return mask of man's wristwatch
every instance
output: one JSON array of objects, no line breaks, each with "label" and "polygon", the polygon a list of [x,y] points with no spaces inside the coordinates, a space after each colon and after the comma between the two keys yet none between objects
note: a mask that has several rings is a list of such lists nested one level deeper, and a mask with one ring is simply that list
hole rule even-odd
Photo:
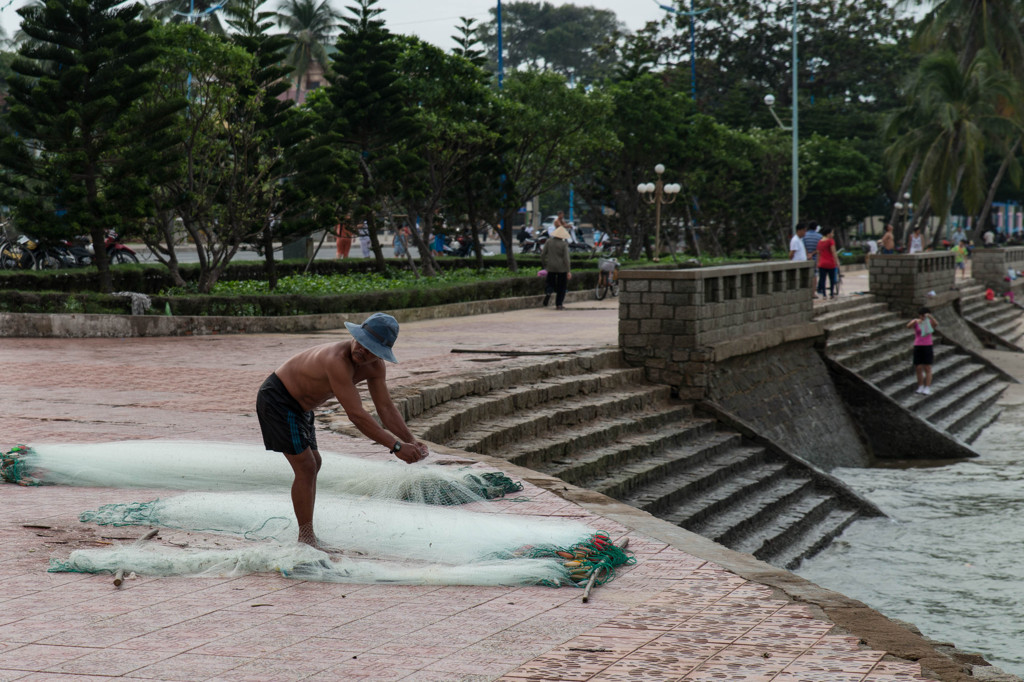
[{"label": "man's wristwatch", "polygon": [[396,454],[401,451],[402,445],[401,441],[396,441],[395,443],[390,450],[391,455],[392,454]]}]

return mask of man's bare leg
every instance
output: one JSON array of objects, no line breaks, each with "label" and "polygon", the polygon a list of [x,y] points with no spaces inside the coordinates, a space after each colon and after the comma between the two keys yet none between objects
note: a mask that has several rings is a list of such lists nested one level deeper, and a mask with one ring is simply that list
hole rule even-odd
[{"label": "man's bare leg", "polygon": [[313,513],[315,504],[316,486],[316,478],[322,462],[319,452],[308,449],[297,455],[285,455],[293,470],[295,476],[291,490],[292,501],[299,529],[298,541],[320,549],[320,545],[313,528]]}]

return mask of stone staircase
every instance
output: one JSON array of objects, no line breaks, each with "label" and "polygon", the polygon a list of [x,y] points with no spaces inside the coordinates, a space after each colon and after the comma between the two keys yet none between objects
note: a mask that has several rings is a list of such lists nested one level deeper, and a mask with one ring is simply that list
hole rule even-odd
[{"label": "stone staircase", "polygon": [[934,349],[932,395],[916,394],[916,382],[911,361],[912,332],[906,328],[906,320],[889,311],[886,305],[867,297],[829,305],[814,317],[828,329],[827,355],[936,428],[969,445],[1001,413],[996,403],[1007,384],[999,373],[973,355],[953,345],[937,343]]},{"label": "stone staircase", "polygon": [[[881,513],[828,476],[772,446],[750,440],[713,417],[700,414],[694,404],[672,399],[669,388],[645,383],[642,369],[624,366],[619,351],[600,350],[544,361],[529,357],[507,360],[501,369],[447,383],[408,387],[394,399],[412,429],[424,439],[472,452],[494,456],[620,500],[697,533],[781,567],[793,568],[826,545],[856,519]],[[330,419],[336,429],[345,421],[343,413]]]},{"label": "stone staircase", "polygon": [[989,341],[991,345],[1001,346],[1013,351],[1024,351],[1024,308],[1015,303],[1011,303],[1000,297],[993,301],[985,300],[985,286],[977,284],[960,286],[961,297],[960,302],[961,316],[973,327],[980,328],[983,341]]}]

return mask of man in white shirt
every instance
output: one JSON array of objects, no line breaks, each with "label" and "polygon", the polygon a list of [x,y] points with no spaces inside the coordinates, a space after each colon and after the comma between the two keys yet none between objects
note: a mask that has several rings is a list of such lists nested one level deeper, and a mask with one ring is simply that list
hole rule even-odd
[{"label": "man in white shirt", "polygon": [[803,223],[798,223],[795,234],[792,238],[789,246],[790,250],[789,259],[792,261],[808,261],[805,245],[803,239],[806,233],[806,225]]}]

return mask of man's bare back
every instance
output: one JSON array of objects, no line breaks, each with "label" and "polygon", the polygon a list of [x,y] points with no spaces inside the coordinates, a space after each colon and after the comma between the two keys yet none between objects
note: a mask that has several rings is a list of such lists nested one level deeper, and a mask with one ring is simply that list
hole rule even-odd
[{"label": "man's bare back", "polygon": [[372,377],[383,377],[385,373],[384,362],[361,348],[357,354],[364,364],[359,364],[352,354],[353,340],[320,345],[299,353],[288,360],[275,371],[291,395],[297,400],[304,410],[312,410],[336,395],[331,383],[332,374],[337,380],[350,380],[354,386]]},{"label": "man's bare back", "polygon": [[[369,351],[357,341],[353,340],[320,345],[299,353],[284,363],[275,372],[293,398],[308,412],[333,396],[338,400],[350,420],[365,436],[390,449],[402,460],[412,464],[427,457],[427,448],[415,440],[390,398],[386,383],[386,369],[384,361]],[[365,410],[357,385],[365,381],[382,426]]]}]

